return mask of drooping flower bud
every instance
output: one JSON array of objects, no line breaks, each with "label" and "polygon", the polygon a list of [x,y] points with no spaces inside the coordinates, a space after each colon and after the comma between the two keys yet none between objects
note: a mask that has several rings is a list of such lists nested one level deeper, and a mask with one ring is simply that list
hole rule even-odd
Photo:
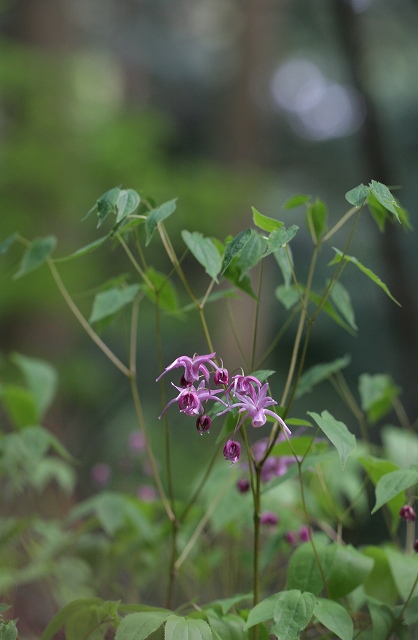
[{"label": "drooping flower bud", "polygon": [[302,525],[299,530],[298,532],[298,536],[301,542],[306,542],[310,540],[309,530],[307,526],[308,525]]},{"label": "drooping flower bud", "polygon": [[285,534],[285,539],[287,543],[292,545],[295,543],[296,537],[295,533],[292,531],[287,531]]},{"label": "drooping flower bud", "polygon": [[231,466],[239,460],[241,449],[241,445],[237,442],[232,440],[228,440],[225,445],[223,450],[223,454],[226,459],[232,462]]},{"label": "drooping flower bud", "polygon": [[241,493],[245,493],[249,491],[250,485],[250,484],[247,478],[242,478],[238,480],[237,485],[238,491]]},{"label": "drooping flower bud", "polygon": [[205,431],[209,432],[209,431],[211,424],[211,419],[208,415],[204,414],[198,417],[196,421],[196,427],[201,436]]},{"label": "drooping flower bud", "polygon": [[228,385],[229,383],[229,375],[228,371],[224,368],[220,368],[215,371],[214,377],[214,381],[215,385],[219,386],[222,385]]},{"label": "drooping flower bud", "polygon": [[418,540],[417,538],[414,542],[413,547],[416,553],[417,552],[418,554]]},{"label": "drooping flower bud", "polygon": [[267,512],[262,513],[260,517],[260,524],[264,525],[273,526],[277,525],[279,523],[279,519],[277,515],[273,512],[269,511],[265,511]]},{"label": "drooping flower bud", "polygon": [[400,514],[399,512],[400,517],[407,521],[412,522],[414,522],[416,518],[416,514],[412,506],[408,505],[404,505],[400,510]]}]

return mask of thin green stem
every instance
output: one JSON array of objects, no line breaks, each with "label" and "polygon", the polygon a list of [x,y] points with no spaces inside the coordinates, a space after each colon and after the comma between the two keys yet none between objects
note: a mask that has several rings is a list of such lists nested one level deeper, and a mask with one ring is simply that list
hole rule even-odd
[{"label": "thin green stem", "polygon": [[362,207],[358,208],[359,207],[351,207],[340,219],[323,237],[320,241],[323,243],[330,239],[352,216],[356,211],[360,211]]},{"label": "thin green stem", "polygon": [[140,266],[130,250],[127,244],[120,234],[116,234],[115,238],[116,237],[122,246],[132,264],[135,269],[139,274],[144,281],[150,288],[153,292],[155,289],[154,285]]}]

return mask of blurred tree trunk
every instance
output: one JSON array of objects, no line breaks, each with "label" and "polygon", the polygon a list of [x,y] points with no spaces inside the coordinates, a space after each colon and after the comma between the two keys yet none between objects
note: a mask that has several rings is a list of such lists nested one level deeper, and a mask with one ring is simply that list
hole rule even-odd
[{"label": "blurred tree trunk", "polygon": [[[398,349],[400,369],[403,373],[403,380],[395,381],[401,384],[405,392],[404,403],[413,421],[418,415],[418,396],[416,392],[418,385],[418,302],[413,293],[415,289],[408,276],[403,254],[401,234],[404,232],[394,225],[383,234],[378,233],[378,240],[382,257],[387,270],[384,279],[392,293],[402,306],[401,310],[388,301],[387,312],[399,347]],[[361,155],[363,159],[363,171],[358,181],[369,182],[372,178],[387,185],[398,184],[397,176],[393,174],[373,98],[368,90],[367,82],[362,73],[364,54],[365,38],[361,30],[361,21],[348,0],[331,0],[330,5],[334,11],[336,27],[339,38],[354,85],[364,97],[366,109],[366,118],[360,133]]]}]

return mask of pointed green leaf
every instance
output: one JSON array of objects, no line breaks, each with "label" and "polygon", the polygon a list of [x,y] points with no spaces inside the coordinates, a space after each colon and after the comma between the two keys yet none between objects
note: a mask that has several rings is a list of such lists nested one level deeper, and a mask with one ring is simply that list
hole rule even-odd
[{"label": "pointed green leaf", "polygon": [[366,556],[350,545],[343,546],[339,544],[335,543],[336,551],[333,561],[327,576],[328,589],[330,598],[335,599],[343,597],[350,593],[359,586],[363,584],[373,567],[374,563],[372,558]]},{"label": "pointed green leaf", "polygon": [[[380,479],[387,474],[399,469],[398,465],[391,461],[382,458],[378,458],[371,456],[362,456],[358,460],[375,486],[376,486]],[[400,493],[388,501],[387,504],[392,516],[392,531],[395,530],[400,518],[399,511],[406,501],[405,491],[401,491]]]},{"label": "pointed green leaf", "polygon": [[253,216],[253,220],[255,225],[264,231],[271,232],[283,226],[282,222],[270,217],[264,215],[259,212],[252,206]]},{"label": "pointed green leaf", "polygon": [[371,423],[375,423],[392,409],[394,399],[399,396],[400,388],[395,386],[392,379],[389,375],[381,374],[372,375],[365,373],[359,376],[359,391],[361,402],[361,407],[367,414],[368,419]]},{"label": "pointed green leaf", "polygon": [[384,548],[377,546],[369,546],[361,550],[363,554],[373,559],[374,563],[373,567],[366,579],[363,586],[366,594],[371,597],[391,607],[395,605],[398,599],[398,591],[392,577],[387,556]]},{"label": "pointed green leaf", "polygon": [[116,631],[115,640],[145,640],[165,622],[170,615],[170,612],[158,611],[145,611],[143,612],[138,612],[127,615],[120,623]]},{"label": "pointed green leaf", "polygon": [[12,620],[7,622],[3,622],[0,618],[0,640],[14,640],[18,639],[18,631],[16,625],[16,621]]},{"label": "pointed green leaf", "polygon": [[273,255],[279,267],[283,277],[285,287],[289,287],[290,283],[292,279],[292,272],[293,260],[291,248],[288,244],[274,251]]},{"label": "pointed green leaf", "polygon": [[[288,564],[286,585],[288,589],[300,589],[304,591],[308,590],[315,595],[318,595],[324,588],[323,578],[318,566],[318,561],[310,542],[300,544],[293,553]],[[331,545],[327,546],[321,545],[317,545],[317,553],[322,567],[323,575],[327,578],[329,573],[337,551],[336,545]]]},{"label": "pointed green leaf", "polygon": [[122,289],[118,288],[113,288],[97,294],[94,300],[92,311],[89,321],[90,323],[97,322],[106,317],[113,315],[134,300],[140,289],[140,287],[137,283],[132,285],[129,285]]},{"label": "pointed green leaf", "polygon": [[327,224],[326,224],[328,212],[325,204],[322,200],[318,199],[314,202],[312,202],[307,205],[307,217],[310,216],[315,230],[315,235],[318,240],[327,230]]},{"label": "pointed green leaf", "polygon": [[13,278],[17,279],[36,269],[44,263],[49,257],[56,245],[56,238],[52,235],[47,237],[38,239],[33,242],[23,255],[18,271],[14,274]]},{"label": "pointed green leaf", "polygon": [[415,464],[418,459],[418,434],[414,432],[400,429],[399,426],[385,425],[381,431],[381,435],[386,455],[397,464],[399,468],[404,468]]},{"label": "pointed green leaf", "polygon": [[284,307],[287,311],[296,305],[300,301],[300,297],[298,292],[296,286],[279,285],[275,290],[275,296]]},{"label": "pointed green leaf", "polygon": [[116,204],[121,190],[120,187],[115,187],[104,194],[97,200],[96,205],[97,210],[98,220],[97,228],[101,226],[106,217],[111,213],[116,213]]},{"label": "pointed green leaf", "polygon": [[245,594],[237,594],[232,597],[213,601],[206,605],[205,606],[205,611],[207,607],[213,608],[214,607],[220,607],[223,614],[225,615],[234,607],[238,604],[240,604],[243,602],[247,602],[251,600],[253,596],[252,592]]},{"label": "pointed green leaf", "polygon": [[335,373],[348,366],[351,361],[351,357],[348,355],[328,363],[321,363],[314,365],[302,374],[296,391],[295,398],[299,398],[306,393],[310,392],[314,386],[326,380]]},{"label": "pointed green leaf", "polygon": [[383,289],[386,294],[398,305],[401,306],[399,302],[393,297],[388,288],[386,284],[381,281],[381,279],[368,268],[358,261],[355,257],[343,254],[339,249],[333,248],[337,255],[335,257],[329,264],[330,265],[340,262],[344,259],[344,260],[348,262],[352,262],[356,266],[376,284]]},{"label": "pointed green leaf", "polygon": [[400,222],[399,214],[397,208],[398,206],[396,200],[389,190],[387,186],[379,182],[372,180],[370,186],[371,191],[378,201],[388,210],[393,213],[399,222]]},{"label": "pointed green leaf", "polygon": [[385,550],[391,570],[392,576],[394,580],[401,598],[404,602],[409,598],[413,598],[418,596],[418,585],[416,581],[418,573],[418,554],[412,555],[406,554],[396,549],[387,547]]},{"label": "pointed green leaf", "polygon": [[166,202],[156,208],[151,210],[148,214],[145,222],[146,238],[146,246],[148,246],[159,223],[167,218],[175,211],[176,207],[176,198]]},{"label": "pointed green leaf", "polygon": [[289,199],[282,205],[284,209],[288,209],[295,208],[304,204],[310,199],[310,195],[305,195],[299,194]]},{"label": "pointed green leaf", "polygon": [[361,184],[349,191],[345,194],[345,198],[348,202],[354,206],[359,207],[364,203],[368,196],[370,192],[370,188],[362,184]]},{"label": "pointed green leaf", "polygon": [[276,593],[264,599],[253,607],[250,611],[245,625],[243,630],[247,630],[252,627],[262,622],[265,622],[269,620],[273,620],[274,616],[275,607],[279,599],[280,593]]},{"label": "pointed green leaf", "polygon": [[393,498],[403,491],[417,484],[418,482],[418,467],[414,466],[405,469],[401,469],[390,472],[380,478],[376,486],[376,503],[371,513],[374,514],[382,506],[387,503]]},{"label": "pointed green leaf", "polygon": [[314,615],[322,625],[323,625],[342,640],[352,640],[353,636],[353,622],[347,610],[340,604],[334,601],[322,598],[317,598],[314,610]]},{"label": "pointed green leaf", "polygon": [[155,303],[158,295],[158,298],[161,309],[168,313],[175,313],[180,312],[179,309],[176,291],[173,283],[165,274],[161,273],[151,267],[147,269],[146,274],[147,280],[151,282],[154,288],[151,288],[146,282],[143,287],[148,298]]},{"label": "pointed green leaf", "polygon": [[353,330],[357,331],[358,328],[355,321],[355,317],[353,307],[352,307],[350,295],[343,285],[339,282],[334,282],[330,292],[330,297],[332,301],[335,305],[337,309],[341,314],[346,321]]},{"label": "pointed green leaf", "polygon": [[198,261],[205,269],[207,274],[218,283],[217,277],[221,270],[222,266],[222,258],[216,246],[210,238],[205,238],[201,233],[197,232],[190,233],[189,231],[183,230],[181,235],[185,243],[191,252]]},{"label": "pointed green leaf", "polygon": [[224,277],[231,281],[235,286],[243,291],[255,299],[257,299],[252,287],[251,280],[248,274],[243,274],[241,269],[238,264],[233,260],[228,267],[225,272],[223,272]]},{"label": "pointed green leaf", "polygon": [[92,605],[99,605],[103,603],[103,600],[99,598],[87,598],[83,599],[77,599],[62,608],[51,620],[41,636],[41,640],[51,640],[66,623],[70,617],[76,613],[85,609]]},{"label": "pointed green leaf", "polygon": [[13,353],[10,358],[19,368],[24,375],[26,383],[33,393],[38,410],[38,413],[41,418],[46,410],[50,405],[55,395],[58,383],[58,376],[56,370],[48,362],[35,358],[31,358],[18,353]]},{"label": "pointed green leaf", "polygon": [[242,280],[251,269],[259,263],[264,256],[267,244],[267,240],[253,231],[252,231],[248,241],[234,260],[234,263],[238,268],[240,272],[240,280]]},{"label": "pointed green leaf", "polygon": [[314,610],[316,601],[315,597],[312,593],[308,592],[301,593],[300,590],[293,590],[280,592],[274,611],[274,623],[269,632],[273,634],[280,640],[299,640],[301,631],[306,627],[312,617]]},{"label": "pointed green leaf", "polygon": [[165,627],[165,640],[213,640],[213,636],[210,628],[206,621],[198,619],[185,618],[173,614],[167,618],[167,621]]},{"label": "pointed green leaf", "polygon": [[252,230],[248,228],[240,233],[229,242],[226,245],[223,263],[222,273],[224,273],[230,265],[233,259],[242,251],[245,246],[249,241],[252,234]]},{"label": "pointed green leaf", "polygon": [[352,452],[356,446],[356,439],[354,435],[350,433],[345,424],[335,419],[326,409],[321,415],[314,412],[307,412],[315,421],[336,448],[339,454],[341,466],[344,469],[347,458]]},{"label": "pointed green leaf", "polygon": [[373,633],[372,640],[386,640],[390,637],[390,633],[393,627],[395,621],[395,617],[391,609],[384,604],[380,604],[369,602],[367,604],[372,619]]},{"label": "pointed green leaf", "polygon": [[14,233],[7,237],[0,245],[0,257],[6,254],[9,248],[13,245],[16,240],[18,236],[18,232],[14,232]]},{"label": "pointed green leaf", "polygon": [[266,255],[277,251],[289,243],[291,239],[295,236],[299,228],[297,225],[293,225],[287,229],[284,226],[271,232],[268,239],[268,249]]},{"label": "pointed green leaf", "polygon": [[71,254],[67,256],[55,259],[54,262],[64,262],[72,260],[87,254],[93,251],[99,247],[107,240],[109,236],[107,235],[100,238],[77,250]]},{"label": "pointed green leaf", "polygon": [[261,382],[265,382],[268,378],[276,373],[274,370],[257,370],[252,372],[251,371],[251,375],[255,377]]},{"label": "pointed green leaf", "polygon": [[121,190],[118,196],[116,204],[117,215],[116,219],[116,223],[121,222],[125,218],[133,213],[138,207],[140,203],[140,197],[138,193],[132,189],[128,189],[126,190]]}]

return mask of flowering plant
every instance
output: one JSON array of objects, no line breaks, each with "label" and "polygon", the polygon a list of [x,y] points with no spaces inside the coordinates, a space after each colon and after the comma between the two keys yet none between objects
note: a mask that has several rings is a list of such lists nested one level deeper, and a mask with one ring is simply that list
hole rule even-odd
[{"label": "flowering plant", "polygon": [[[129,386],[137,423],[129,439],[131,453],[142,461],[149,482],[134,496],[106,489],[68,509],[65,520],[53,522],[56,538],[50,548],[44,527],[26,530],[48,559],[40,575],[62,586],[54,589],[61,608],[46,627],[41,640],[51,640],[63,627],[68,640],[115,638],[119,640],[143,640],[150,638],[209,640],[327,638],[379,640],[410,638],[418,619],[418,566],[414,503],[418,469],[413,453],[405,457],[405,450],[417,451],[416,424],[408,424],[408,433],[386,426],[381,445],[371,445],[366,430],[394,408],[403,425],[407,419],[400,406],[399,391],[389,376],[362,374],[358,401],[343,376],[349,357],[307,366],[307,355],[315,321],[322,315],[352,335],[357,329],[350,297],[340,278],[351,263],[393,299],[384,282],[348,251],[363,212],[368,208],[381,229],[393,222],[408,225],[408,215],[386,186],[373,180],[346,193],[350,209],[329,227],[325,203],[300,195],[285,203],[285,211],[305,207],[307,232],[312,248],[306,281],[300,281],[290,245],[300,229],[252,209],[254,226],[224,241],[183,230],[181,259],[167,230],[167,219],[176,211],[175,199],[156,207],[133,189],[114,188],[102,195],[88,213],[97,215],[98,227],[112,220],[105,235],[63,258],[51,257],[57,241],[51,236],[28,242],[16,232],[0,245],[1,256],[17,241],[26,248],[14,278],[22,278],[45,263],[73,315]],[[14,360],[26,380],[25,394],[3,384],[1,397],[13,429],[1,439],[2,474],[21,479],[19,487],[36,485],[30,452],[38,451],[38,459],[64,487],[72,461],[62,445],[39,425],[55,391],[52,371],[45,363],[14,355]],[[106,243],[119,246],[135,274],[133,285],[124,277],[106,282],[95,296],[88,321],[67,288],[59,271],[60,262],[81,259]],[[329,380],[350,411],[349,418],[353,431],[358,427],[360,439],[327,409],[300,416],[297,401],[315,386]],[[277,334],[262,354],[257,347],[263,304],[263,271],[270,257],[278,270],[274,274]],[[148,401],[153,392],[138,378],[137,353],[151,341],[139,332],[140,321],[149,314],[150,302],[154,309],[156,357],[153,372],[148,360],[142,373],[158,383],[161,394],[161,410]],[[367,521],[370,496],[374,502],[371,514],[383,511],[389,535],[380,546],[371,541],[353,546],[357,523]],[[253,328],[249,353],[242,346],[234,312],[234,299],[239,293],[253,305]],[[175,354],[171,323],[197,312],[201,331],[199,335],[187,324],[188,355]],[[219,314],[210,315],[210,306],[225,304],[237,349],[231,350],[231,340],[218,339],[221,348],[214,348],[210,325],[217,326]],[[106,323],[124,313],[130,324],[127,357],[121,356]],[[275,371],[259,367],[277,363],[274,350],[293,325],[294,333],[288,363],[280,362],[282,382],[275,383]],[[56,568],[71,557],[72,568],[82,565],[85,577],[74,591],[61,589],[66,582]],[[198,296],[187,275],[187,260],[193,257],[210,278]],[[168,260],[164,271],[158,271],[148,263],[158,235]],[[188,437],[182,451],[172,443],[191,418],[201,439]],[[110,467],[101,461],[94,469],[95,483],[104,486],[111,481]],[[317,284],[317,263],[326,251],[331,252],[325,283]],[[343,249],[330,248],[329,241],[351,223]],[[63,458],[59,468],[44,461],[51,447]],[[24,568],[6,583],[5,596],[19,586]],[[22,398],[34,403],[30,420],[20,411]],[[174,396],[166,400],[167,380],[177,373]],[[17,442],[28,458],[18,463],[12,452]],[[14,623],[0,621],[0,633],[14,633]],[[187,477],[189,462],[198,457],[196,477]],[[180,303],[176,287],[180,284],[190,303]],[[126,603],[123,594],[133,592],[135,603]],[[176,358],[164,369],[165,352]],[[19,549],[19,532],[10,540]],[[226,364],[217,356],[227,350]],[[176,484],[177,473],[187,481]],[[35,573],[28,557],[29,575]],[[204,455],[197,447],[204,441]]]}]

